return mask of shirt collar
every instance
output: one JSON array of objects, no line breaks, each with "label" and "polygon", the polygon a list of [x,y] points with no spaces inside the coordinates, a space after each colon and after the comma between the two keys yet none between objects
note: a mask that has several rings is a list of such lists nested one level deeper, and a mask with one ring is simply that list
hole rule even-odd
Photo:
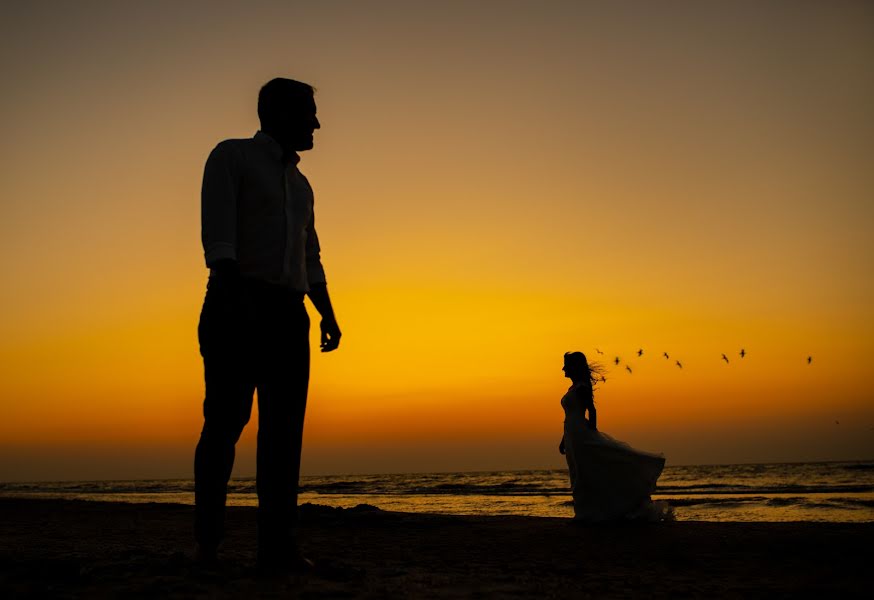
[{"label": "shirt collar", "polygon": [[289,164],[293,165],[297,165],[300,160],[299,154],[292,152],[288,155],[285,154],[280,144],[271,136],[260,130],[255,133],[254,139],[259,142],[264,144],[268,149],[270,153],[276,160],[281,161],[285,165]]}]

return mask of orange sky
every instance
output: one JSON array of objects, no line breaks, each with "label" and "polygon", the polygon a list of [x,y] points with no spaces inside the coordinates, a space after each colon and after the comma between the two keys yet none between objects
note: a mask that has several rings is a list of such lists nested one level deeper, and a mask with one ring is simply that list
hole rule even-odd
[{"label": "orange sky", "polygon": [[[0,63],[7,82],[0,100],[1,277],[0,293],[0,480],[162,477],[188,477],[199,428],[203,385],[195,331],[206,278],[199,235],[199,189],[204,159],[217,140],[254,134],[256,90],[273,75],[296,77],[316,86],[322,130],[299,166],[313,184],[324,263],[344,337],[340,351],[314,358],[303,467],[305,473],[370,472],[560,467],[562,352],[574,349],[624,360],[597,393],[601,428],[644,449],[666,452],[669,464],[874,457],[874,279],[874,168],[874,10],[860,3],[732,3],[723,6],[689,1],[598,6],[569,2],[422,3],[229,3],[46,3],[6,10],[0,30]],[[241,440],[237,474],[254,472],[254,426]],[[660,357],[663,350],[684,361],[682,371]]]}]

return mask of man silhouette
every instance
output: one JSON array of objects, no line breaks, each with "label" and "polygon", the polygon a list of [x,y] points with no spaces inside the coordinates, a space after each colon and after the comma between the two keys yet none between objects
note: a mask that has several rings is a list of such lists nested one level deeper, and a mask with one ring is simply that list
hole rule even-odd
[{"label": "man silhouette", "polygon": [[296,539],[297,495],[303,427],[309,375],[309,318],[302,300],[308,295],[321,316],[321,350],[326,353],[337,348],[341,337],[328,293],[313,216],[313,192],[307,180],[297,168],[298,152],[313,148],[313,131],[319,128],[313,87],[295,80],[276,78],[259,90],[258,113],[262,128],[252,138],[221,141],[210,154],[205,167],[202,191],[202,237],[206,264],[210,270],[198,331],[205,378],[204,423],[195,454],[195,533],[198,561],[215,565],[223,531],[227,486],[232,471],[236,443],[250,417],[254,391],[258,392],[259,415],[257,449],[258,541],[258,565],[270,569],[301,570],[312,564],[300,555]]}]

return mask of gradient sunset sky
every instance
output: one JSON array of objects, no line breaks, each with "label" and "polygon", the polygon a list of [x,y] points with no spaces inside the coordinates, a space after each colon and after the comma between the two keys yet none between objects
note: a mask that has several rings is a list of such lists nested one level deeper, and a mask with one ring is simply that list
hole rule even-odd
[{"label": "gradient sunset sky", "polygon": [[[338,352],[314,355],[303,455],[303,474],[562,467],[562,353],[579,349],[608,368],[607,381],[596,392],[600,428],[643,449],[664,452],[669,464],[874,458],[874,4],[863,2],[687,2],[35,2],[4,4],[1,31],[0,245],[0,480],[190,477],[201,421],[203,379],[195,334],[207,276],[200,244],[200,188],[204,159],[219,140],[255,134],[257,89],[275,75],[314,84],[322,128],[299,165],[315,189],[317,223],[330,289],[344,336]],[[238,449],[237,476],[254,474],[255,415]]]}]

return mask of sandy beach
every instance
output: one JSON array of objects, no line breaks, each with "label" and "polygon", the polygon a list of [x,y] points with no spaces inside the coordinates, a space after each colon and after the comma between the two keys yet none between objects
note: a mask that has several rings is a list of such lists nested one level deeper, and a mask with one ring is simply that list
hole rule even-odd
[{"label": "sandy beach", "polygon": [[254,569],[255,511],[251,508],[229,508],[227,537],[219,571],[200,570],[191,560],[191,506],[164,504],[133,504],[0,498],[0,591],[5,598],[64,597],[276,598],[281,597],[628,597],[727,597],[824,595],[861,596],[874,588],[874,578],[868,564],[874,535],[874,524],[677,522],[639,526],[579,526],[563,519],[520,517],[471,517],[394,513],[366,507],[342,510],[310,505],[302,506],[301,533],[303,550],[317,562],[316,573],[273,580],[259,577]]}]

